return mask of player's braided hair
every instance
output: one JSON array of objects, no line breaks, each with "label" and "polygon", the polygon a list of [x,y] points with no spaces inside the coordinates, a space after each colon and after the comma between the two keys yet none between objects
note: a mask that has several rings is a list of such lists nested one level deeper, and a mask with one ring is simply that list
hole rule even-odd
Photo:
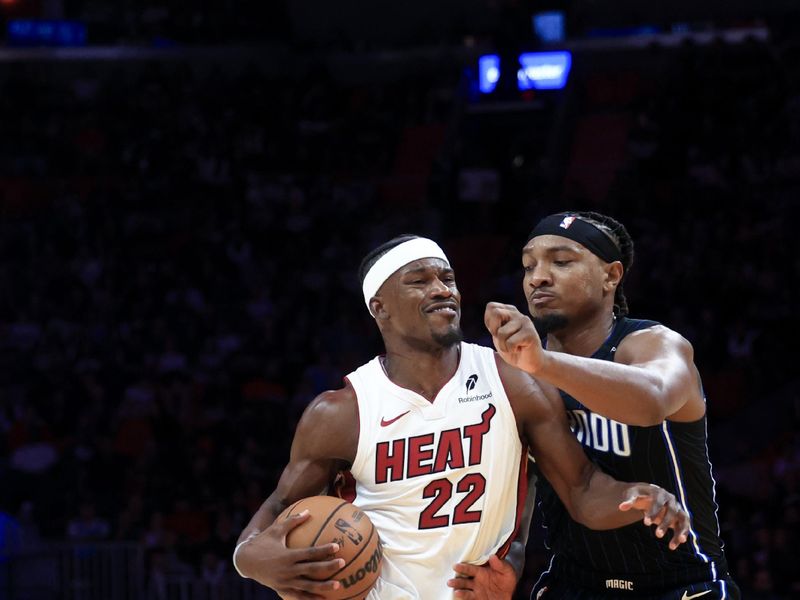
[{"label": "player's braided hair", "polygon": [[575,213],[583,220],[588,222],[597,227],[609,236],[618,248],[622,256],[621,262],[624,268],[623,276],[615,291],[614,311],[616,315],[623,316],[627,315],[629,311],[623,288],[623,283],[634,261],[634,243],[625,226],[611,217],[593,211],[583,211]]},{"label": "player's braided hair", "polygon": [[409,234],[403,234],[384,243],[372,250],[362,259],[358,271],[359,280],[362,287],[366,275],[371,267],[385,254],[393,248],[403,243],[420,236]]}]

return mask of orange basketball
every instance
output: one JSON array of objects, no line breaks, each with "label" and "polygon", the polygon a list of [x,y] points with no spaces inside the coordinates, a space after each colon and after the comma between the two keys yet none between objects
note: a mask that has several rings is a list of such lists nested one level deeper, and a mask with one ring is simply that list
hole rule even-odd
[{"label": "orange basketball", "polygon": [[287,536],[286,545],[291,548],[302,548],[322,545],[334,542],[339,544],[340,549],[336,556],[345,560],[345,566],[329,579],[339,580],[341,585],[339,589],[324,594],[328,600],[360,600],[365,597],[379,576],[382,557],[382,550],[378,533],[365,513],[350,503],[339,498],[328,496],[314,496],[300,500],[283,511],[276,520],[286,519],[307,509],[310,513],[308,520],[292,530]]}]

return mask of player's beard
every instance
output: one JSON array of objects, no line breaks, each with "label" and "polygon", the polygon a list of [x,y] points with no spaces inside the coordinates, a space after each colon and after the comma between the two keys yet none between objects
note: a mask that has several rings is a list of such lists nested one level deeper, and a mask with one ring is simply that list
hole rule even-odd
[{"label": "player's beard", "polygon": [[433,340],[443,348],[451,347],[461,342],[464,337],[462,330],[458,326],[454,326],[447,329],[447,331],[442,333],[434,332],[432,335]]},{"label": "player's beard", "polygon": [[558,331],[565,328],[569,322],[567,317],[561,314],[549,314],[538,317],[533,317],[533,322],[536,329],[540,336],[544,336],[550,333]]}]

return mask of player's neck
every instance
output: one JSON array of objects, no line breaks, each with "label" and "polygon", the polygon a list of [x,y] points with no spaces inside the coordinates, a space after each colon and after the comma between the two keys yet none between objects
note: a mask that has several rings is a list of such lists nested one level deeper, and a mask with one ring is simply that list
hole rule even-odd
[{"label": "player's neck", "polygon": [[547,338],[547,349],[578,356],[591,357],[603,344],[607,340],[613,329],[616,319],[613,313],[605,311],[596,315],[586,321],[580,321],[568,325],[563,329],[549,334]]},{"label": "player's neck", "polygon": [[453,376],[458,368],[460,357],[460,343],[446,348],[440,348],[429,351],[422,351],[405,348],[387,348],[386,354],[381,359],[381,364],[386,375],[392,382],[401,387],[411,390],[432,402],[442,388]]}]

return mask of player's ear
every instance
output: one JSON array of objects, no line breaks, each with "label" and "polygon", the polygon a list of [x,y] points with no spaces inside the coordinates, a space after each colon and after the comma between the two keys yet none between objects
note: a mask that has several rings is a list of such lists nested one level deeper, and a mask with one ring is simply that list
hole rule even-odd
[{"label": "player's ear", "polygon": [[606,291],[613,292],[620,283],[624,273],[624,267],[620,261],[614,261],[607,264],[605,268],[606,278],[605,276],[604,287]]},{"label": "player's ear", "polygon": [[384,320],[388,319],[388,313],[385,308],[382,300],[380,296],[376,295],[370,299],[370,311],[374,318],[376,319]]}]

